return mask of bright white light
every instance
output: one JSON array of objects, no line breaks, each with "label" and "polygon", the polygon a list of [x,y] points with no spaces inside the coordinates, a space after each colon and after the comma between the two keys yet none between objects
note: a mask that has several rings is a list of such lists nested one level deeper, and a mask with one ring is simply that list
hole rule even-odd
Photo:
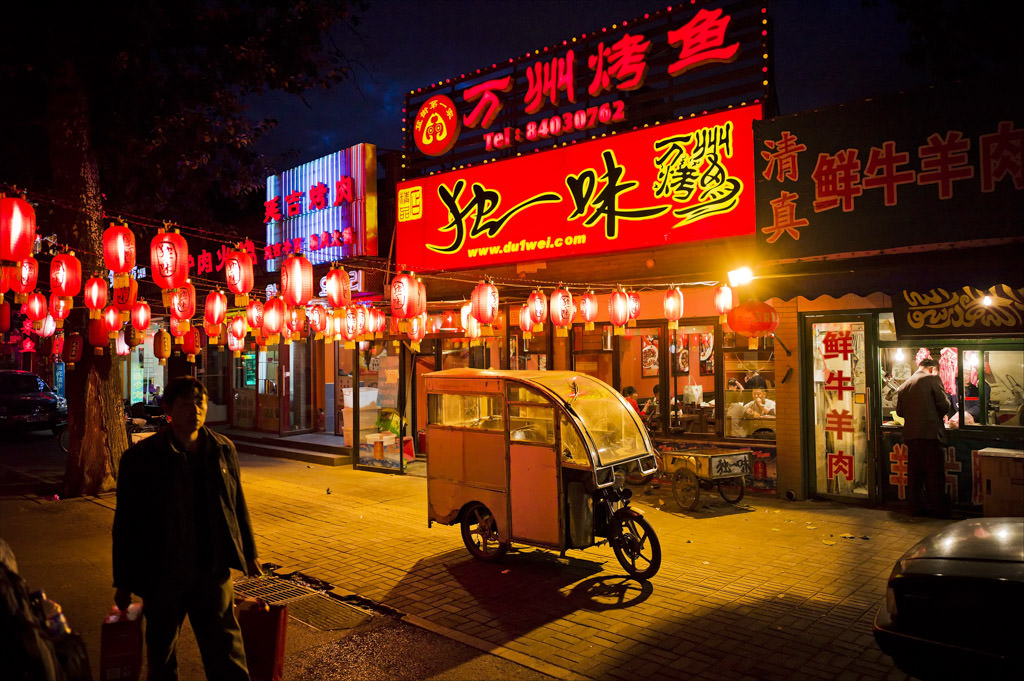
[{"label": "bright white light", "polygon": [[895,360],[900,362],[904,361],[905,357],[904,352],[902,348],[898,348],[895,353],[894,358]]},{"label": "bright white light", "polygon": [[985,306],[991,306],[992,304],[992,299],[990,295],[985,295],[981,303]]},{"label": "bright white light", "polygon": [[738,269],[728,272],[728,277],[730,286],[734,287],[746,284],[751,282],[753,277],[752,270],[748,267],[745,266]]}]

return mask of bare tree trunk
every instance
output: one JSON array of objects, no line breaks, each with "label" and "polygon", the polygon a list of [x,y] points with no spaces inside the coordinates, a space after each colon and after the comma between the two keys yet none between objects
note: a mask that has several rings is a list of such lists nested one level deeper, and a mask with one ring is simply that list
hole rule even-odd
[{"label": "bare tree trunk", "polygon": [[[64,64],[61,74],[51,85],[48,111],[50,148],[55,187],[65,195],[68,211],[60,217],[57,232],[65,243],[74,249],[83,262],[83,275],[94,270],[105,272],[102,260],[103,207],[98,167],[90,145],[89,106],[74,65],[69,61]],[[64,483],[65,496],[93,495],[113,489],[120,457],[127,445],[120,373],[117,361],[111,361],[109,343],[103,355],[96,357],[88,344],[79,364],[68,375],[66,383],[68,400],[70,449]],[[78,322],[67,330],[77,330],[88,341],[87,317],[80,312],[72,317]]]}]

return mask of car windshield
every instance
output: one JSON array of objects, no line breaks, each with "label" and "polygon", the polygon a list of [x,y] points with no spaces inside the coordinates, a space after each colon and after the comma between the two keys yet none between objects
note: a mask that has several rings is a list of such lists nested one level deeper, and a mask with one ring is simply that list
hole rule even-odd
[{"label": "car windshield", "polygon": [[597,449],[598,465],[608,465],[649,454],[646,435],[642,429],[642,425],[623,399],[609,385],[583,374],[574,374],[569,378],[560,372],[549,377],[536,377],[535,381],[560,396],[580,420],[593,439]]},{"label": "car windshield", "polygon": [[19,374],[8,374],[4,375],[0,375],[0,393],[5,394],[22,394],[39,392],[39,386],[38,381],[34,376]]}]

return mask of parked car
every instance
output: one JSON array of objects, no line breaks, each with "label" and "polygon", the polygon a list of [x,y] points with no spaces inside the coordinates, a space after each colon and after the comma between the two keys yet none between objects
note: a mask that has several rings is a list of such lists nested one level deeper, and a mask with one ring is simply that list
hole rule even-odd
[{"label": "parked car", "polygon": [[1024,678],[1024,619],[1024,517],[968,519],[951,524],[916,544],[898,560],[889,577],[885,601],[877,611],[873,633],[879,646],[906,673],[926,681],[934,679],[999,679]]},{"label": "parked car", "polygon": [[27,430],[51,429],[56,433],[67,424],[67,401],[55,392],[39,377],[31,372],[15,370],[0,370],[0,428],[17,428]]}]

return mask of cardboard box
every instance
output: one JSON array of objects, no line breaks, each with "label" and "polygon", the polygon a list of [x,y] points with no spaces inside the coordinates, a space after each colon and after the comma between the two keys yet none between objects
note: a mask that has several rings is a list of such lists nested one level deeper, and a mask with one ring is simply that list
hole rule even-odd
[{"label": "cardboard box", "polygon": [[989,517],[1024,516],[1024,451],[998,448],[986,448],[978,451],[981,469],[984,515]]}]

